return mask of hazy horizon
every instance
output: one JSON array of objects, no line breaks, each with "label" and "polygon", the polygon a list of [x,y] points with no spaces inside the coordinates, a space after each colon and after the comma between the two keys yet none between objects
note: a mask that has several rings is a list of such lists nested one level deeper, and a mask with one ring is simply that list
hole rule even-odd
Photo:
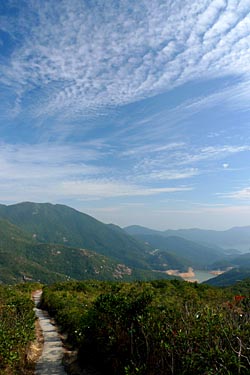
[{"label": "hazy horizon", "polygon": [[[97,220],[102,222],[106,224],[112,224],[120,226],[121,228],[125,228],[131,226],[139,226],[154,230],[162,231],[169,230],[183,230],[188,229],[195,230],[193,229],[205,230],[209,230],[224,231],[235,228],[250,227],[250,223],[243,225],[234,225],[230,227],[227,227],[219,229],[218,227],[213,228],[201,227],[197,226],[177,227],[179,226],[174,227],[170,227],[158,226],[158,227],[140,224],[141,223],[128,222],[127,224],[123,225],[111,220],[112,221],[106,221],[104,220],[100,217],[95,216],[85,211],[79,209],[75,207],[67,205],[69,207],[75,209],[80,212],[89,215],[93,217]],[[10,203],[0,203],[1,204],[8,206],[25,203],[45,204],[60,205],[65,205],[64,203],[56,202],[40,202],[36,201],[36,202],[28,200],[26,201]]]}]

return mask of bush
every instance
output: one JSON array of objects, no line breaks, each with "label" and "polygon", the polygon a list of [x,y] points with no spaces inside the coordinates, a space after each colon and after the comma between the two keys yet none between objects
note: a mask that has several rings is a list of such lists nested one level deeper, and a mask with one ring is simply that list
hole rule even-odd
[{"label": "bush", "polygon": [[34,327],[35,317],[33,309],[34,305],[30,298],[30,293],[22,290],[22,288],[5,286],[0,286],[0,374],[27,374],[29,365],[26,360],[27,349],[30,343],[34,338]]},{"label": "bush", "polygon": [[154,281],[150,283],[143,282],[131,283],[86,282],[82,284],[73,283],[58,286],[46,287],[44,294],[44,303],[53,313],[58,321],[67,332],[71,343],[79,350],[79,359],[84,358],[85,364],[87,359],[94,364],[99,363],[100,368],[111,375],[233,375],[237,374],[246,375],[250,373],[249,349],[250,345],[249,296],[235,296],[230,290],[216,289],[205,285],[193,284],[174,280],[172,281]]}]

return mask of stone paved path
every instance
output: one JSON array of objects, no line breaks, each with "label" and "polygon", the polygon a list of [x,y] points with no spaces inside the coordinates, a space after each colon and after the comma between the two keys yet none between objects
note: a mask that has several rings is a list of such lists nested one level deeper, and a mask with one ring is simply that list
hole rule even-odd
[{"label": "stone paved path", "polygon": [[48,313],[38,308],[37,307],[41,297],[42,291],[36,291],[33,297],[35,304],[35,313],[39,320],[41,328],[43,332],[44,338],[44,345],[42,354],[39,360],[36,365],[35,375],[67,375],[62,365],[62,361],[63,353],[62,343],[59,337],[58,333],[56,329],[51,323]]}]

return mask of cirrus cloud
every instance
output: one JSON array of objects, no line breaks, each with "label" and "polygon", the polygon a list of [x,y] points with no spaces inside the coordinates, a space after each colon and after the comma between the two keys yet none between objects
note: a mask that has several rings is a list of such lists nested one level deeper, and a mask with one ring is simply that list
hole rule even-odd
[{"label": "cirrus cloud", "polygon": [[[0,61],[1,74],[0,82],[15,93],[16,109],[27,111],[37,117],[60,115],[60,111],[64,108],[64,118],[88,114],[103,107],[128,103],[159,93],[194,79],[220,76],[230,74],[249,74],[248,65],[250,58],[250,35],[249,18],[250,4],[246,1],[227,2],[223,0],[201,0],[194,2],[178,0],[173,3],[157,0],[152,1],[146,0],[131,4],[129,0],[121,2],[97,2],[93,5],[86,1],[75,0],[71,2],[64,0],[56,3],[50,0],[46,0],[42,4],[35,1],[23,1],[21,6],[16,3],[17,12],[9,18],[1,17],[2,30],[8,34],[13,46],[13,52]],[[11,7],[12,2],[6,1],[6,8]]]}]

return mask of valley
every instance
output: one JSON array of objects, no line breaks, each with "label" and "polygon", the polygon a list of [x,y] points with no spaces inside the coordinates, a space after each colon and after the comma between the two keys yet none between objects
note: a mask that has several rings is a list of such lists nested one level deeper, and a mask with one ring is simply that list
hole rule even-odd
[{"label": "valley", "polygon": [[[213,244],[214,240],[211,231],[209,244],[206,235],[202,239],[202,231],[198,231],[200,242],[195,242],[190,233],[196,233],[197,238],[197,230],[183,231],[179,237],[180,231],[155,231],[144,227],[132,226],[123,229],[113,224],[105,224],[90,216],[64,205],[41,203],[25,202],[9,206],[0,205],[0,282],[5,283],[13,283],[30,280],[34,282],[51,283],[59,281],[96,279],[101,280],[117,280],[124,281],[181,278],[191,281],[203,282],[218,275],[218,270],[223,281],[223,273],[234,268],[250,269],[250,253],[241,253],[238,249],[226,248],[227,239],[222,247]],[[248,227],[239,229],[240,237],[245,230],[245,242],[248,237]],[[184,232],[188,234],[188,238],[184,238]],[[215,237],[219,235],[216,231]],[[237,238],[235,233],[235,243]]]}]

